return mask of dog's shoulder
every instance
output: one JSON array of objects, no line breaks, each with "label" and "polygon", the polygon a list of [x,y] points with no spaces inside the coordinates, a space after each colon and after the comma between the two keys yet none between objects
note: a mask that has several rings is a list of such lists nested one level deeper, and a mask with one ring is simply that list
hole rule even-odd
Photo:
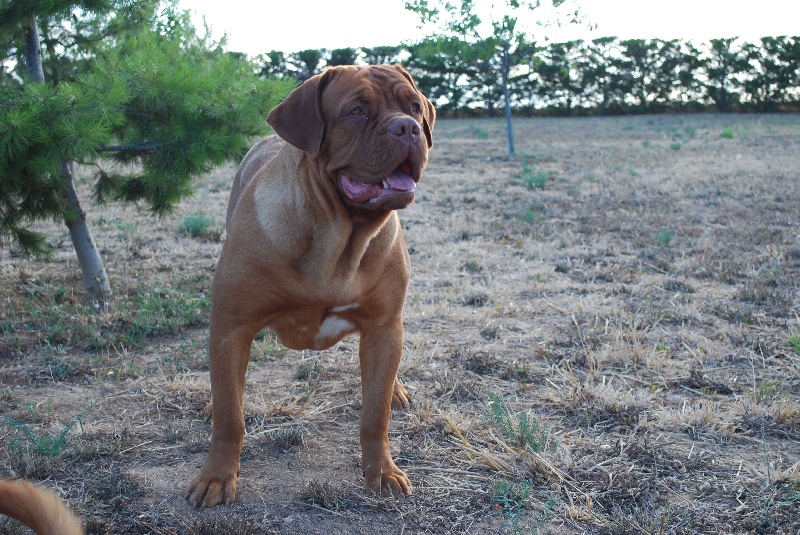
[{"label": "dog's shoulder", "polygon": [[292,153],[298,151],[277,135],[271,135],[262,139],[253,146],[244,157],[237,170],[232,186],[228,205],[227,224],[230,225],[231,219],[237,205],[243,193],[258,180],[262,180],[270,176],[269,169],[280,165],[280,160],[287,160],[292,161],[298,157]]},{"label": "dog's shoulder", "polygon": [[274,160],[281,156],[285,157],[287,155],[281,153],[291,146],[277,135],[270,135],[256,143],[248,152],[241,162],[237,171],[237,178],[242,181],[242,186],[245,186],[247,181],[261,174],[261,170]]}]

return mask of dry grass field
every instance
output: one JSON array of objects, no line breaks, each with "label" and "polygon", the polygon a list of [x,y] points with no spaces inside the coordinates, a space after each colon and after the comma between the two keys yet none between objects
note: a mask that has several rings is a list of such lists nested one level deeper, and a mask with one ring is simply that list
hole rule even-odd
[{"label": "dry grass field", "polygon": [[[116,310],[82,303],[80,276],[66,230],[51,226],[52,258],[33,262],[0,250],[0,478],[26,478],[55,491],[84,519],[88,533],[228,534],[255,533],[800,533],[800,116],[796,115],[679,115],[568,119],[519,119],[515,125],[518,158],[507,158],[504,125],[500,120],[443,120],[436,124],[434,150],[415,203],[401,214],[413,267],[405,310],[406,338],[400,377],[413,396],[413,408],[392,415],[391,444],[398,463],[411,477],[415,495],[398,501],[371,496],[362,487],[357,430],[360,404],[356,338],[321,353],[283,350],[266,332],[253,347],[245,406],[247,427],[237,501],[232,507],[193,512],[183,500],[183,488],[199,468],[209,445],[210,425],[202,414],[210,395],[206,353],[210,282],[224,236],[222,227],[233,168],[220,169],[199,183],[196,196],[182,203],[175,216],[157,221],[128,206],[91,207],[89,217],[116,291]],[[0,533],[21,533],[16,524],[0,519]]]}]

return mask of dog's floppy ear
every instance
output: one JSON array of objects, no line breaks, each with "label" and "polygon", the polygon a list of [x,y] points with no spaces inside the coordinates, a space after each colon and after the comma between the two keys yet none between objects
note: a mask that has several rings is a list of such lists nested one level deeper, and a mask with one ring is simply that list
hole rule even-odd
[{"label": "dog's floppy ear", "polygon": [[424,106],[423,117],[423,130],[427,140],[428,149],[432,147],[432,131],[436,116],[435,108],[431,102],[423,95]]},{"label": "dog's floppy ear", "polygon": [[318,156],[325,129],[321,108],[321,99],[322,91],[332,75],[333,70],[329,69],[325,73],[311,77],[293,91],[277,106],[268,115],[267,122],[279,136],[294,146],[304,151],[314,158]]},{"label": "dog's floppy ear", "polygon": [[423,131],[426,137],[428,148],[432,148],[432,131],[436,116],[435,109],[433,105],[428,98],[423,95],[419,90],[410,74],[401,65],[397,64],[393,67],[401,72],[401,73],[412,85],[417,92],[423,99]]}]

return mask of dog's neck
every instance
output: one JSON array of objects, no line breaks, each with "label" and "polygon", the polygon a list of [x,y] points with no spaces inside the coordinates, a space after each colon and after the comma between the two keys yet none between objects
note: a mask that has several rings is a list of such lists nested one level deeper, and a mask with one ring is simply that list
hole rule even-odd
[{"label": "dog's neck", "polygon": [[316,172],[306,174],[306,176],[322,177],[318,180],[305,181],[300,184],[306,199],[316,199],[312,232],[313,237],[300,263],[300,269],[303,273],[319,277],[325,280],[335,281],[343,276],[355,277],[363,263],[375,260],[395,242],[400,231],[399,222],[393,210],[370,210],[354,207],[346,204],[334,184],[335,177],[331,177],[326,174],[324,161],[314,160],[304,154],[299,166],[317,166]]}]

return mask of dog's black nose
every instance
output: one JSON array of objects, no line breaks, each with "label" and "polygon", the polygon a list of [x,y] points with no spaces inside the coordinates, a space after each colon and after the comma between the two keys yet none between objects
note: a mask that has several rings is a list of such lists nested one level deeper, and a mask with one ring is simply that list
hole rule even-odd
[{"label": "dog's black nose", "polygon": [[390,133],[397,137],[398,140],[408,143],[414,143],[419,140],[421,131],[418,123],[412,117],[403,117],[392,120],[388,128]]}]

